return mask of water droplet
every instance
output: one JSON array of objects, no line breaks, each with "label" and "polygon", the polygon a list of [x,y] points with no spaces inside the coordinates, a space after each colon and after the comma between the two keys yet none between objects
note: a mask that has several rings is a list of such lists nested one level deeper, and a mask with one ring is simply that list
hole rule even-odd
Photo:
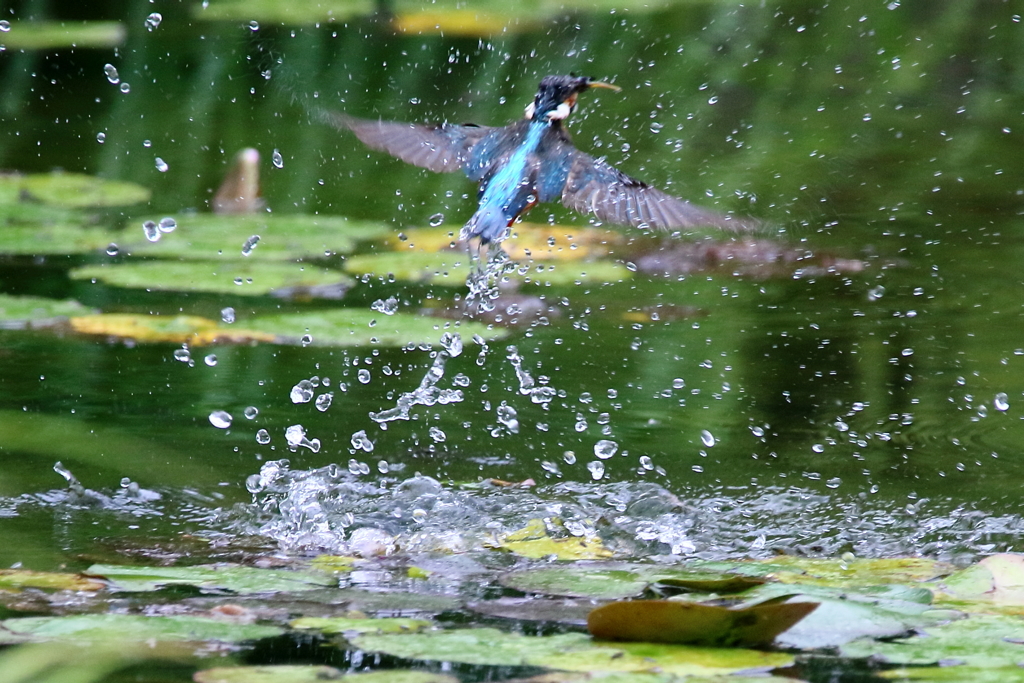
[{"label": "water droplet", "polygon": [[824,445],[820,444],[813,444],[811,448],[812,452],[816,453],[820,453],[824,452],[825,449]]},{"label": "water droplet", "polygon": [[430,437],[437,443],[443,443],[446,439],[446,435],[444,431],[437,427],[430,427],[429,432]]},{"label": "water droplet", "polygon": [[389,472],[390,468],[388,462],[385,460],[380,460],[377,464],[377,469],[381,474],[385,474]]},{"label": "water droplet", "polygon": [[503,400],[497,409],[497,420],[508,429],[511,433],[515,434],[519,432],[519,422],[517,418],[517,413],[516,409],[509,405]]},{"label": "water droplet", "polygon": [[249,26],[250,30],[254,32],[259,30],[260,27],[258,22],[254,20],[249,23]]},{"label": "water droplet", "polygon": [[148,220],[143,222],[142,226],[144,234],[147,240],[151,242],[155,242],[159,240],[161,235],[156,222]]},{"label": "water droplet", "polygon": [[173,354],[174,359],[183,362],[189,362],[191,358],[189,350],[186,348],[179,348],[174,351]]},{"label": "water droplet", "polygon": [[249,256],[253,250],[260,240],[260,235],[253,235],[244,242],[242,246],[241,252],[243,256]]},{"label": "water droplet", "polygon": [[217,362],[217,356],[214,354],[208,354],[204,359],[204,363],[208,366],[216,366]]},{"label": "water droplet", "polygon": [[714,446],[716,442],[714,437],[709,430],[702,430],[700,435],[701,441],[704,445],[704,446],[709,448]]},{"label": "water droplet", "polygon": [[144,23],[144,24],[148,31],[152,31],[157,28],[160,24],[163,18],[160,13],[156,12],[149,14]]},{"label": "water droplet", "polygon": [[96,138],[98,143],[103,144],[105,141],[106,137],[106,133],[104,132],[98,132]]},{"label": "water droplet", "polygon": [[576,456],[574,452],[570,450],[563,453],[563,459],[567,464],[571,465],[576,463]]},{"label": "water droplet", "polygon": [[116,256],[119,252],[119,248],[117,244],[112,242],[107,246],[106,251],[107,255],[112,256]]},{"label": "water droplet", "polygon": [[351,440],[351,444],[353,448],[367,452],[372,452],[374,448],[373,443],[368,438],[365,430],[359,430],[352,435]]},{"label": "water droplet", "polygon": [[6,20],[0,20],[0,32],[9,32],[11,29],[10,21]]},{"label": "water droplet", "polygon": [[602,439],[595,444],[593,449],[595,456],[601,459],[607,459],[613,457],[618,450],[618,444],[614,441]]},{"label": "water droplet", "polygon": [[315,402],[315,408],[321,412],[324,412],[328,410],[333,400],[334,392],[328,392],[318,396]]},{"label": "water droplet", "polygon": [[235,310],[231,307],[226,307],[221,310],[221,317],[222,321],[228,324],[234,323],[236,318],[235,314]]},{"label": "water droplet", "polygon": [[283,157],[279,150],[275,148],[272,154],[272,161],[273,165],[277,168],[283,168],[284,164]]},{"label": "water droplet", "polygon": [[397,311],[398,305],[398,300],[393,295],[385,300],[379,299],[375,301],[371,304],[371,309],[375,311],[383,313],[386,315],[392,315]]},{"label": "water droplet", "polygon": [[119,75],[117,69],[113,65],[108,63],[104,65],[103,69],[106,77],[108,81],[112,84],[118,84],[120,81]]},{"label": "water droplet", "polygon": [[149,148],[152,146],[152,142],[147,139],[143,141],[143,147],[145,148]]},{"label": "water droplet", "polygon": [[996,409],[1000,411],[1006,411],[1009,407],[1008,396],[1005,392],[1000,392],[995,395],[993,404]]},{"label": "water droplet", "polygon": [[828,480],[827,479],[826,486],[831,489],[836,489],[841,485],[842,481],[840,477],[835,477]]},{"label": "water droplet", "polygon": [[120,92],[126,94],[130,92],[130,84],[127,82],[122,82],[119,88]]},{"label": "water droplet", "polygon": [[593,461],[587,464],[587,468],[590,473],[593,480],[599,480],[603,477],[605,470],[604,464],[599,461]]},{"label": "water droplet", "polygon": [[914,352],[912,348],[904,348],[901,352],[901,356],[907,357],[912,356]]},{"label": "water droplet", "polygon": [[265,429],[259,429],[256,434],[256,440],[258,444],[264,445],[268,444],[271,439],[269,432]]},{"label": "water droplet", "polygon": [[884,296],[885,292],[885,286],[879,285],[868,291],[868,301],[876,301],[880,299]]},{"label": "water droplet", "polygon": [[450,357],[457,357],[462,353],[463,347],[461,336],[457,333],[451,333],[445,332],[440,339],[441,344]]},{"label": "water droplet", "polygon": [[640,457],[640,464],[643,469],[649,471],[654,469],[653,460],[648,456],[645,455]]},{"label": "water droplet", "polygon": [[371,380],[371,376],[370,371],[364,368],[360,368],[357,373],[357,378],[360,383],[364,384],[368,384]]},{"label": "water droplet", "polygon": [[434,213],[429,219],[429,225],[432,227],[438,227],[443,223],[445,218],[443,213]]},{"label": "water droplet", "polygon": [[313,399],[314,392],[314,387],[310,380],[304,379],[293,386],[290,392],[290,399],[295,404],[306,403]]},{"label": "water droplet", "polygon": [[220,429],[226,429],[230,427],[233,419],[231,415],[225,411],[218,410],[210,413],[209,420],[212,425]]},{"label": "water droplet", "polygon": [[311,345],[313,343],[313,339],[312,335],[308,334],[304,334],[300,340],[301,345],[304,347]]},{"label": "water droplet", "polygon": [[172,232],[176,229],[177,225],[176,220],[171,217],[165,217],[160,220],[158,224],[158,228],[161,232],[166,233]]},{"label": "water droplet", "polygon": [[259,412],[258,408],[254,406],[249,406],[244,409],[243,413],[245,418],[249,420],[253,420],[258,416]]},{"label": "water droplet", "polygon": [[162,173],[166,172],[169,168],[168,164],[160,157],[155,157],[155,166],[158,171]]},{"label": "water droplet", "polygon": [[685,380],[681,378],[675,378],[672,383],[673,389],[683,389],[685,386]]},{"label": "water droplet", "polygon": [[751,433],[756,437],[760,438],[764,436],[765,432],[762,427],[753,424],[750,428]]}]

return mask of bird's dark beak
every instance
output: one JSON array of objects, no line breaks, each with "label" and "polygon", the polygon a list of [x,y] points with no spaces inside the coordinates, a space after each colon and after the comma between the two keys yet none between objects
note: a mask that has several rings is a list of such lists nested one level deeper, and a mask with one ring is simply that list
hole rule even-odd
[{"label": "bird's dark beak", "polygon": [[588,84],[587,88],[603,88],[612,90],[619,93],[622,89],[618,86],[609,83],[597,81],[593,81]]}]

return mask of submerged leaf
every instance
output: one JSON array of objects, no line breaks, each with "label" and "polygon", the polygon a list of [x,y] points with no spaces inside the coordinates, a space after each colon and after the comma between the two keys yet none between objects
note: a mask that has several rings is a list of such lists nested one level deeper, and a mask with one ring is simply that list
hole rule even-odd
[{"label": "submerged leaf", "polygon": [[201,292],[249,296],[308,297],[338,299],[354,284],[351,278],[337,271],[315,266],[285,263],[232,260],[224,262],[200,261],[152,261],[133,263],[92,265],[74,269],[69,274],[74,279],[99,281],[109,285],[134,289]]},{"label": "submerged leaf", "polygon": [[116,590],[130,592],[158,590],[169,585],[191,585],[207,590],[221,590],[241,594],[248,594],[305,591],[336,585],[336,580],[318,573],[265,569],[230,564],[181,567],[140,567],[96,564],[90,567],[86,573],[91,576],[97,576],[111,581]]},{"label": "submerged leaf", "polygon": [[148,616],[121,614],[95,614],[57,617],[27,617],[8,619],[0,622],[0,642],[5,644],[34,641],[61,640],[98,642],[181,641],[210,641],[233,642],[278,636],[284,631],[278,627],[230,623],[216,619],[193,616]]},{"label": "submerged leaf", "polygon": [[737,609],[708,605],[661,600],[617,601],[597,608],[588,617],[588,629],[591,634],[600,639],[732,647],[753,647],[770,645],[777,635],[789,629],[817,607],[817,603],[772,603]]}]

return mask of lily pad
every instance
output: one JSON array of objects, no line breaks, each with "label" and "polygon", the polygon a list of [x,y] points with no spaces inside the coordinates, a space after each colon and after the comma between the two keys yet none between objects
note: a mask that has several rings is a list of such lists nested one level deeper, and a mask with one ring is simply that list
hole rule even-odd
[{"label": "lily pad", "polygon": [[121,614],[95,614],[57,617],[28,617],[9,619],[0,622],[0,643],[7,644],[46,640],[108,642],[171,641],[209,641],[232,642],[260,639],[279,635],[284,631],[277,627],[260,625],[231,623],[215,619],[193,616],[148,616]]},{"label": "lily pad", "polygon": [[595,642],[584,634],[570,633],[540,637],[506,633],[495,629],[477,628],[396,635],[361,635],[349,640],[352,645],[368,652],[379,652],[408,659],[499,666],[518,666],[529,665],[569,671],[652,671],[680,675],[718,675],[748,669],[787,666],[793,662],[792,656],[780,653],[769,653],[738,649],[717,649],[644,643],[626,643],[614,644]]},{"label": "lily pad", "polygon": [[947,666],[929,667],[901,668],[878,672],[875,674],[884,678],[900,682],[941,683],[1024,683],[1024,668],[1016,666],[993,668],[985,668],[957,665],[947,665]]},{"label": "lily pad", "polygon": [[190,585],[209,591],[228,591],[239,594],[249,594],[306,591],[337,585],[334,579],[317,573],[264,569],[231,564],[182,567],[140,567],[96,564],[85,571],[88,575],[101,577],[111,582],[115,590],[127,592],[154,591],[170,585]]},{"label": "lily pad", "polygon": [[200,292],[249,296],[311,297],[338,299],[354,284],[351,278],[337,271],[310,265],[232,260],[225,262],[201,261],[151,261],[139,263],[107,264],[94,265],[73,269],[69,275],[74,279],[99,281],[108,285],[134,289]]},{"label": "lily pad", "polygon": [[724,647],[754,647],[770,645],[780,633],[784,632],[817,608],[817,603],[770,603],[735,609],[718,606],[660,600],[636,600],[611,603],[597,608],[590,613],[587,624],[589,633],[600,639],[701,645]]},{"label": "lily pad", "polygon": [[[528,223],[514,225],[510,238],[503,242],[501,246],[513,260],[552,260],[556,261],[590,259],[607,256],[613,252],[612,247],[625,243],[626,239],[622,233],[593,227],[562,225],[544,225]],[[393,234],[384,240],[384,244],[396,251],[403,252],[411,251],[434,252],[457,250],[464,253],[467,249],[459,247],[459,229],[442,227],[404,230],[401,238]]]},{"label": "lily pad", "polygon": [[598,536],[582,537],[567,536],[563,538],[554,538],[548,535],[546,526],[543,520],[533,519],[525,528],[502,535],[496,547],[507,550],[524,557],[535,559],[554,557],[560,560],[587,560],[606,559],[612,557],[612,552],[605,547]]},{"label": "lily pad", "polygon": [[17,188],[18,193],[40,202],[62,207],[81,208],[124,206],[137,204],[149,201],[151,194],[149,189],[135,183],[104,179],[79,173],[53,172],[55,173],[3,176],[0,183]]},{"label": "lily pad", "polygon": [[19,224],[0,227],[0,253],[15,255],[48,255],[85,254],[107,249],[110,244],[115,243],[124,233],[93,227],[84,227],[72,224],[59,223],[55,224]]},{"label": "lily pad", "polygon": [[123,44],[127,33],[125,26],[121,22],[111,21],[64,22],[35,21],[11,21],[9,32],[0,35],[0,44],[8,49],[33,50],[65,48],[69,47],[88,48],[111,48]]},{"label": "lily pad", "polygon": [[[141,230],[136,233],[138,238],[126,247],[132,254],[193,259],[279,261],[306,259],[322,259],[330,255],[351,252],[359,241],[378,238],[391,232],[391,227],[381,223],[351,221],[340,217],[300,215],[261,214],[226,216],[228,215],[196,214],[173,217],[177,225],[173,232],[162,234],[158,242],[145,241]],[[243,254],[243,248],[256,235],[260,239]],[[161,217],[153,217],[152,222],[159,223]]]},{"label": "lily pad", "polygon": [[319,555],[310,562],[310,566],[316,570],[331,574],[350,573],[354,568],[357,558],[349,556],[327,555]]},{"label": "lily pad", "polygon": [[974,611],[972,608],[998,608],[1011,612],[1024,612],[1024,555],[1004,553],[991,556],[970,567],[957,572],[943,580],[938,600],[955,603],[959,607]]},{"label": "lily pad", "polygon": [[53,591],[59,590],[86,591],[92,592],[101,590],[105,587],[103,583],[78,574],[66,573],[38,572],[21,569],[5,569],[0,571],[0,591],[19,591],[25,588],[34,588]]},{"label": "lily pad", "polygon": [[270,665],[260,666],[219,667],[196,672],[193,677],[194,683],[321,683],[326,680],[344,683],[458,683],[458,679],[444,674],[422,671],[392,669],[362,673],[344,674],[341,670],[328,666],[306,665]]},{"label": "lily pad", "polygon": [[[431,282],[453,286],[462,285],[470,275],[472,266],[469,254],[463,251],[446,251],[438,252],[408,251],[393,253],[371,254],[350,257],[345,263],[346,270],[352,274],[384,277],[391,275],[400,280],[416,282]],[[621,281],[631,277],[630,271],[620,264],[606,261],[599,261],[554,263],[539,261],[527,261],[519,265],[508,277],[542,285],[563,286],[584,283]]]},{"label": "lily pad", "polygon": [[340,634],[351,635],[369,633],[396,633],[417,632],[432,627],[432,622],[425,620],[406,618],[348,618],[334,617],[328,618],[304,617],[292,621],[290,627],[301,630],[316,630],[329,634]]},{"label": "lily pad", "polygon": [[495,618],[534,622],[548,622],[577,627],[586,626],[588,614],[594,609],[593,601],[560,600],[530,597],[526,598],[505,598],[469,603],[466,608],[478,614]]},{"label": "lily pad", "polygon": [[213,320],[195,316],[164,316],[140,314],[97,314],[70,318],[70,324],[73,330],[82,334],[100,335],[134,340],[138,342],[158,343],[163,342],[196,346],[219,342],[236,342],[260,341],[273,342],[278,338],[272,334],[230,327]]},{"label": "lily pad", "polygon": [[923,636],[880,642],[862,639],[842,646],[842,655],[850,657],[874,657],[890,663],[911,665],[934,664],[941,661],[956,660],[972,667],[994,668],[1015,666],[1024,661],[1024,618],[1008,615],[975,615],[967,618],[924,629]]},{"label": "lily pad", "polygon": [[45,327],[55,324],[72,316],[79,316],[89,313],[90,309],[75,300],[58,300],[27,296],[15,296],[0,294],[0,329],[16,329]]},{"label": "lily pad", "polygon": [[922,582],[950,574],[955,568],[951,564],[930,559],[913,557],[868,559],[854,558],[847,560],[836,558],[810,558],[791,556],[779,556],[762,562],[771,569],[770,578],[785,583],[817,584],[831,586],[861,586],[894,583]]},{"label": "lily pad", "polygon": [[363,309],[341,308],[332,310],[256,317],[239,324],[250,330],[278,335],[279,339],[296,341],[306,334],[312,336],[312,345],[333,346],[354,346],[363,345],[404,346],[408,344],[436,344],[445,331],[459,332],[466,339],[478,335],[487,340],[499,339],[507,335],[506,331],[475,322],[465,321],[455,324],[427,317],[401,313],[389,315]]}]

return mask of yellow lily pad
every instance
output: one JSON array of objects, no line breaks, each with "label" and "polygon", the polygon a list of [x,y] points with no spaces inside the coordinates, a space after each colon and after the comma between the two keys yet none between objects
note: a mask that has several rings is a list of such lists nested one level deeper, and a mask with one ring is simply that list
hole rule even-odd
[{"label": "yellow lily pad", "polygon": [[38,572],[21,569],[5,569],[0,571],[0,591],[20,591],[25,588],[35,588],[45,590],[65,590],[94,592],[105,588],[105,583],[78,574],[45,572]]},{"label": "yellow lily pad", "polygon": [[957,607],[971,611],[985,611],[990,607],[1006,612],[1024,614],[1024,554],[1002,553],[985,558],[975,565],[956,572],[943,580],[940,591],[936,596],[936,602],[954,603]]},{"label": "yellow lily pad", "polygon": [[346,573],[352,571],[356,562],[356,558],[348,556],[328,555],[320,555],[311,560],[311,568],[331,574]]},{"label": "yellow lily pad", "polygon": [[[513,226],[510,237],[500,245],[513,260],[553,260],[557,261],[590,259],[608,256],[614,251],[614,247],[625,243],[626,239],[623,234],[615,231],[583,226],[520,223]],[[400,237],[394,234],[384,239],[383,244],[396,251],[423,251],[427,252],[450,251],[466,254],[468,248],[459,241],[459,230],[448,227],[433,228],[416,228],[403,231]]]},{"label": "yellow lily pad", "polygon": [[251,341],[275,342],[277,338],[274,334],[242,329],[230,328],[213,320],[197,316],[163,316],[140,314],[97,314],[93,315],[72,317],[69,322],[73,330],[80,333],[130,339],[146,343],[173,343],[197,346],[220,342],[230,342],[239,343]]},{"label": "yellow lily pad", "polygon": [[585,560],[608,559],[614,554],[605,547],[598,536],[580,537],[568,536],[561,538],[553,538],[548,534],[545,523],[539,519],[535,519],[522,529],[503,535],[496,547],[524,557],[535,559],[554,556],[561,560]]},{"label": "yellow lily pad", "polygon": [[810,558],[790,556],[780,556],[759,562],[771,570],[767,577],[783,583],[795,583],[831,586],[866,586],[896,583],[911,583],[931,580],[951,573],[955,569],[951,564],[930,559],[913,557],[865,559],[857,558],[844,559],[838,558]]},{"label": "yellow lily pad", "polygon": [[432,11],[404,12],[397,14],[392,22],[393,28],[400,33],[425,34],[435,34],[471,37],[513,33],[533,29],[541,22],[513,14],[499,14],[466,8]]}]

